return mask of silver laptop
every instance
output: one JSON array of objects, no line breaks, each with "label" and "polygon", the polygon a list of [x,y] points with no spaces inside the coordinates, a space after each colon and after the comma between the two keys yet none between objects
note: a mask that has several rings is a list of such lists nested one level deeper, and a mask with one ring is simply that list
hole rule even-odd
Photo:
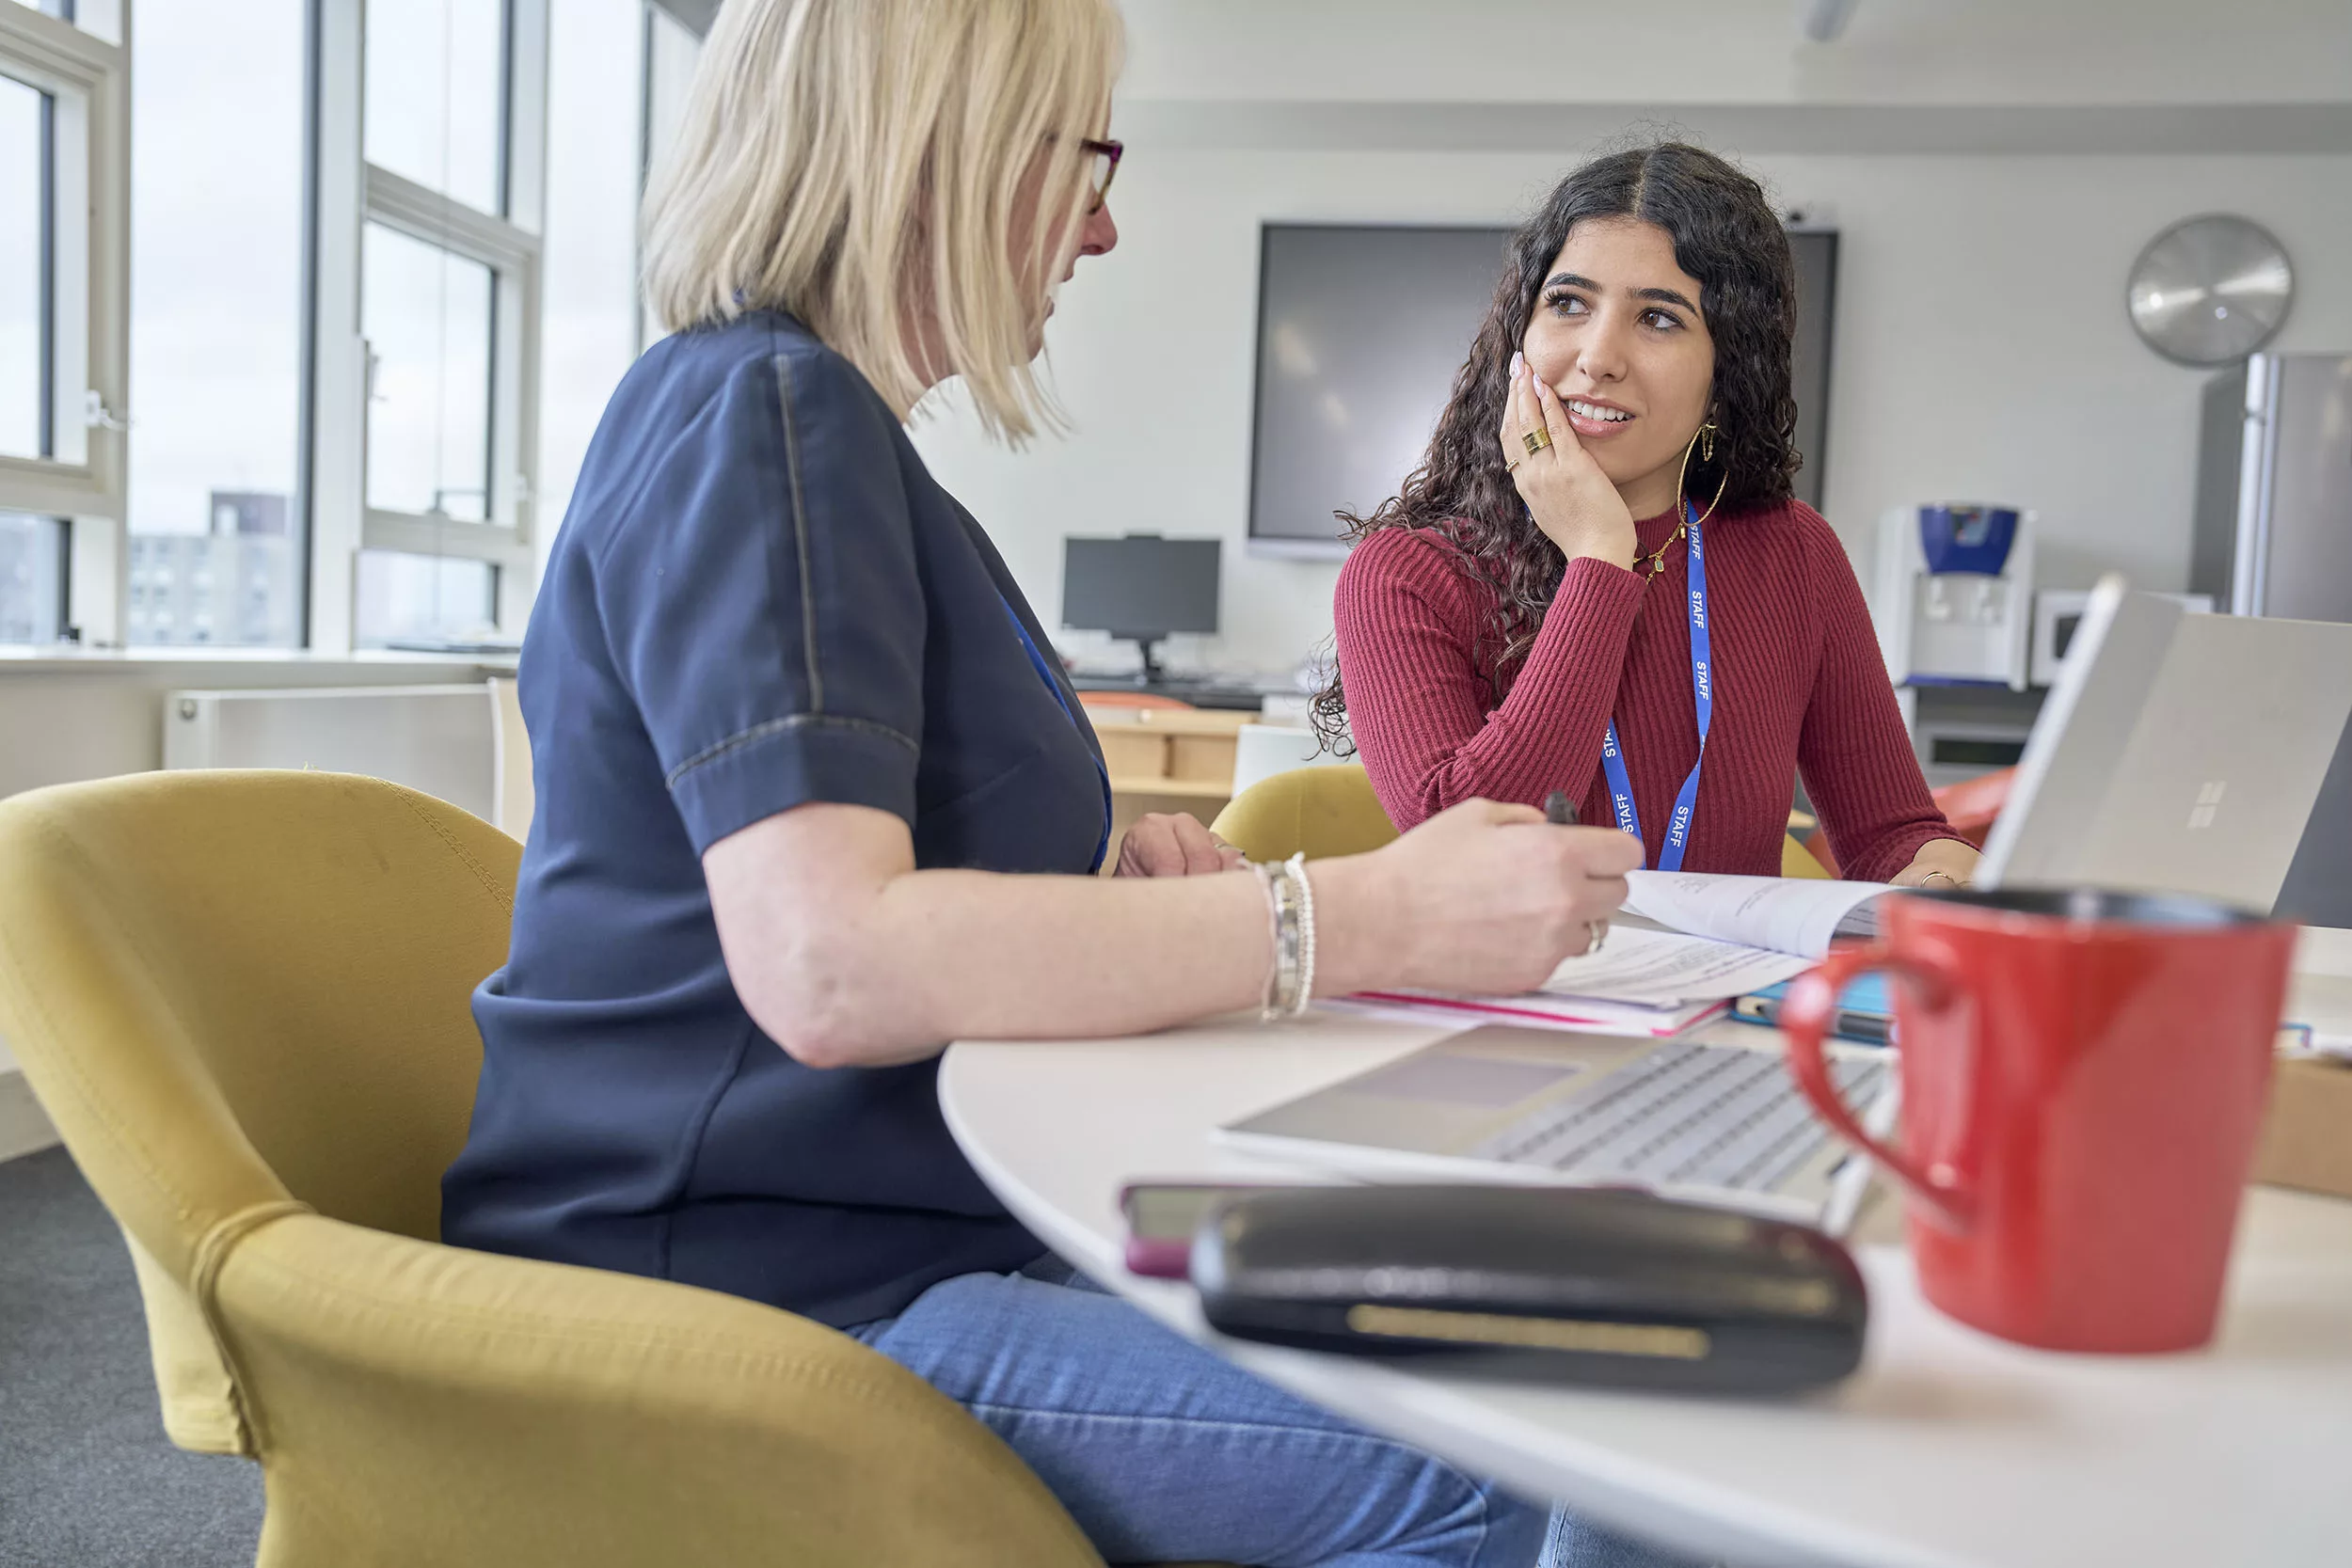
[{"label": "silver laptop", "polygon": [[[1627,1186],[1843,1231],[1867,1185],[1868,1164],[1829,1135],[1796,1090],[1773,1036],[1758,1032],[1755,1048],[1488,1025],[1471,1030],[1221,1129],[1219,1140],[1276,1160],[1370,1178],[1509,1181],[1535,1184]],[[1829,1047],[1833,1076],[1867,1124],[1883,1131],[1892,1112],[1890,1056],[1883,1049]]]},{"label": "silver laptop", "polygon": [[2022,757],[2011,795],[1989,836],[1975,879],[1979,886],[2082,885],[2201,895],[2265,914],[2277,901],[2352,710],[2352,625],[2187,613],[2174,601],[2129,591],[2122,578],[2110,574],[2094,590]]}]

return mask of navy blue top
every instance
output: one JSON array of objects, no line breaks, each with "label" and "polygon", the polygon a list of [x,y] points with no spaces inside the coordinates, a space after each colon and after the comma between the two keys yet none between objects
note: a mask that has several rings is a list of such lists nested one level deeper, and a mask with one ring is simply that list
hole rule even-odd
[{"label": "navy blue top", "polygon": [[1099,747],[1059,670],[1032,659],[1021,634],[1047,641],[1001,560],[969,515],[932,480],[889,408],[858,372],[787,316],[760,312],[660,342],[627,374],[594,437],[522,646],[519,684],[538,796],[517,890],[510,959],[474,997],[485,1054],[469,1143],[443,1180],[443,1236],[451,1243],[674,1279],[752,1297],[841,1326],[896,1313],[930,1284],[964,1272],[1014,1269],[1045,1250],[990,1195],[949,1138],[935,1098],[936,1059],[893,1068],[815,1070],[787,1056],[746,1014],[723,961],[699,856],[720,838],[807,801],[850,802],[891,812],[910,824],[917,866],[1084,874],[1099,852],[1106,812]]}]

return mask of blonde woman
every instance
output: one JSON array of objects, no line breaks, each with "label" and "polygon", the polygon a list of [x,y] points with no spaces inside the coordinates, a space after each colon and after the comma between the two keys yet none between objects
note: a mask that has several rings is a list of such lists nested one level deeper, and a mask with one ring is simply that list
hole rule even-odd
[{"label": "blonde woman", "polygon": [[1512,989],[1538,981],[1619,904],[1638,847],[1613,831],[1550,828],[1531,809],[1469,801],[1376,853],[1277,875],[1241,872],[1190,818],[1149,821],[1123,846],[1119,879],[1090,877],[1107,849],[1107,788],[1098,745],[1033,613],[982,529],[930,478],[901,427],[921,397],[952,377],[996,435],[1018,442],[1051,419],[1032,368],[1057,284],[1118,242],[1105,197],[1120,149],[1104,138],[1120,28],[1106,0],[729,0],[708,39],[678,145],[648,206],[647,289],[671,335],[628,372],[591,447],[527,636],[519,676],[540,795],[516,896],[511,958],[476,997],[486,1053],[470,1140],[445,1180],[444,1235],[457,1243],[687,1281],[763,1301],[848,1330],[968,1404],[1038,1470],[1112,1560],[1214,1559],[1257,1564],[1531,1564],[1544,1513],[1279,1393],[1073,1278],[993,1197],[950,1140],[935,1100],[935,1057],[955,1037],[1120,1035],[1375,984]]}]

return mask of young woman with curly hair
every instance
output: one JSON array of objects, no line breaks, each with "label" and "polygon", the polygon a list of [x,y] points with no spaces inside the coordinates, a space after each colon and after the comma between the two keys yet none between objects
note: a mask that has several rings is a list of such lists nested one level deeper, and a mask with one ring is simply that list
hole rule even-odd
[{"label": "young woman with curly hair", "polygon": [[1977,857],[1933,805],[1903,727],[1853,571],[1828,523],[1791,496],[1793,275],[1785,233],[1756,182],[1710,152],[1670,142],[1597,158],[1571,173],[1511,242],[1510,261],[1420,468],[1356,531],[1335,601],[1339,673],[1317,708],[1327,730],[1346,721],[1389,815],[1404,829],[1474,797],[1534,804],[1565,788],[1588,822],[1613,823],[1643,837],[1650,865],[1772,876],[1798,771],[1849,877],[1940,885],[1966,882]]}]

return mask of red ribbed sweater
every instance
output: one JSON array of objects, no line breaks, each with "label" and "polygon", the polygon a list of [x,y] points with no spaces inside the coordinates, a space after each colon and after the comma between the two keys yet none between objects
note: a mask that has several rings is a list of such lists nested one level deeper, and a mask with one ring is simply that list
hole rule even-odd
[{"label": "red ribbed sweater", "polygon": [[[1615,718],[1652,865],[1677,794],[1698,753],[1687,611],[1687,545],[1676,544],[1656,580],[1590,558],[1571,562],[1533,647],[1499,700],[1494,682],[1493,594],[1466,574],[1455,546],[1437,531],[1396,529],[1375,532],[1355,548],[1341,574],[1335,599],[1337,646],[1353,737],[1382,803],[1401,829],[1472,797],[1539,805],[1551,789],[1567,789],[1587,824],[1613,821],[1599,754],[1609,719]],[[1777,876],[1795,776],[1800,772],[1846,877],[1883,881],[1905,868],[1924,843],[1955,835],[1932,801],[1904,728],[1859,586],[1837,537],[1820,515],[1794,501],[1717,517],[1705,524],[1715,697],[1712,727],[1684,866],[1696,871]],[[1674,512],[1636,523],[1645,556],[1674,531]]]}]

